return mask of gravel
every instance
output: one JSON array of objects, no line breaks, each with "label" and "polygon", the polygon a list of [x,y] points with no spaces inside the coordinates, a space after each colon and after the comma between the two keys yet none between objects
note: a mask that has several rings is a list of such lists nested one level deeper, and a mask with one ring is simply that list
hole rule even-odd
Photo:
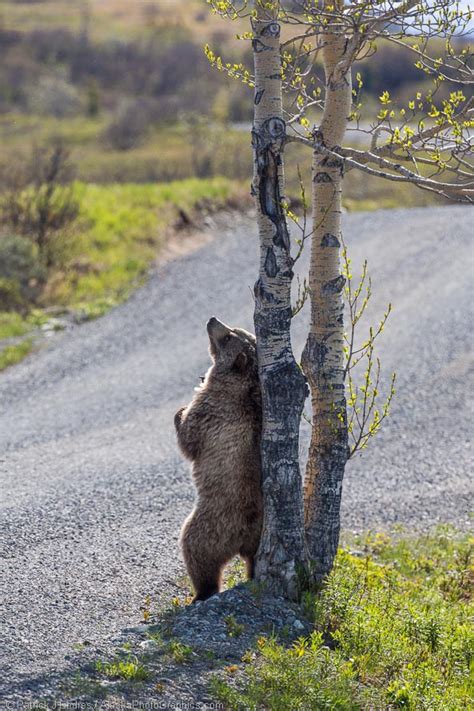
[{"label": "gravel", "polygon": [[[180,525],[192,506],[193,494],[187,465],[178,454],[173,429],[173,413],[189,400],[208,364],[205,323],[212,313],[229,323],[252,328],[252,288],[258,258],[254,222],[241,217],[219,227],[216,240],[198,251],[155,271],[147,284],[128,301],[103,318],[52,337],[46,349],[0,376],[0,476],[2,519],[2,631],[4,667],[0,682],[6,701],[20,704],[20,699],[32,698],[41,686],[68,670],[77,644],[91,645],[96,653],[106,653],[125,628],[138,624],[145,595],[158,607],[176,593],[176,582],[183,571],[176,543]],[[385,387],[393,370],[398,373],[397,393],[389,423],[363,456],[349,463],[345,484],[343,524],[346,529],[380,528],[400,524],[420,529],[442,521],[466,527],[469,521],[471,482],[469,449],[472,415],[469,398],[472,381],[472,212],[461,206],[344,215],[345,235],[355,269],[367,256],[373,285],[371,316],[375,322],[390,300],[395,307],[379,346]],[[306,309],[294,322],[295,353],[301,353],[307,319]],[[308,434],[303,427],[302,452]]]}]

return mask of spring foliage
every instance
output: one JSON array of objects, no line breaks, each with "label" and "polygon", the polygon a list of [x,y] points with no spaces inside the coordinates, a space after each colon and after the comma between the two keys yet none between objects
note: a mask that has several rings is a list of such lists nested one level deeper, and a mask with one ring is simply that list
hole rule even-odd
[{"label": "spring foliage", "polygon": [[308,594],[305,601],[306,611],[314,620],[314,631],[310,637],[300,639],[288,648],[270,636],[259,638],[255,649],[245,655],[248,665],[237,689],[221,679],[214,681],[214,687],[221,699],[234,709],[270,708],[274,711],[317,709],[410,709],[418,711],[456,711],[470,706],[473,690],[469,678],[473,663],[472,596],[472,539],[458,536],[451,528],[441,527],[434,533],[417,538],[389,537],[385,534],[360,536],[352,542],[356,550],[343,549],[339,551],[334,568],[319,597]]}]

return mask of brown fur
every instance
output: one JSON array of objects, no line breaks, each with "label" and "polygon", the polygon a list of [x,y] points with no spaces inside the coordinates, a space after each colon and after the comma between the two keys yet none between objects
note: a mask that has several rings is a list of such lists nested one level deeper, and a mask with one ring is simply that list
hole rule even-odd
[{"label": "brown fur", "polygon": [[175,424],[179,445],[184,455],[192,461],[192,473],[197,491],[197,499],[194,510],[184,523],[181,533],[181,543],[184,559],[196,593],[194,600],[203,600],[220,590],[222,569],[229,560],[239,554],[245,560],[248,576],[253,577],[254,558],[259,544],[263,513],[260,483],[261,473],[260,456],[261,406],[254,336],[241,329],[230,328],[213,318],[207,324],[210,343],[210,353],[213,363],[190,404],[176,413]]}]

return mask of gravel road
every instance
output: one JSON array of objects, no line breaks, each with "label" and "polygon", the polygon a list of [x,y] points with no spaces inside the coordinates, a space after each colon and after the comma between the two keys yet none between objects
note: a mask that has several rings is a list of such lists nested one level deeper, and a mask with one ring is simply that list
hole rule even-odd
[{"label": "gravel road", "polygon": [[[205,322],[212,313],[229,323],[251,328],[253,304],[250,289],[255,279],[257,251],[254,224],[249,218],[237,218],[203,249],[158,269],[144,288],[107,316],[54,338],[48,348],[0,376],[0,470],[3,564],[2,578],[3,668],[0,681],[7,699],[19,699],[33,693],[37,683],[66,668],[76,645],[88,640],[104,651],[113,635],[138,622],[143,598],[149,593],[155,602],[174,593],[174,580],[183,572],[177,548],[178,530],[193,501],[188,467],[178,454],[173,429],[173,413],[188,401],[208,363]],[[346,529],[389,526],[398,523],[421,527],[448,520],[464,528],[469,522],[471,412],[468,398],[472,372],[472,211],[461,206],[345,215],[345,235],[355,266],[368,257],[374,292],[372,311],[375,319],[390,300],[395,308],[379,347],[386,383],[392,370],[398,373],[397,394],[389,424],[363,456],[350,462],[346,476],[343,523]],[[306,317],[304,311],[295,323],[294,343],[298,355],[303,345]]]}]

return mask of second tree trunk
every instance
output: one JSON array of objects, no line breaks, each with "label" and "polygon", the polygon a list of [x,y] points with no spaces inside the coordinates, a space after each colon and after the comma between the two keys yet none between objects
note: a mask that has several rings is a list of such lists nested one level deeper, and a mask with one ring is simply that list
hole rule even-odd
[{"label": "second tree trunk", "polygon": [[324,36],[323,54],[326,80],[325,107],[322,122],[315,136],[316,147],[313,158],[313,227],[309,281],[311,301],[311,319],[309,333],[302,357],[302,365],[311,388],[312,412],[312,433],[305,479],[304,508],[306,538],[311,561],[313,579],[320,583],[331,570],[339,542],[342,483],[348,452],[346,405],[344,381],[344,337],[342,292],[346,281],[340,272],[341,222],[341,204],[343,165],[339,159],[322,154],[317,147],[318,143],[331,149],[342,143],[352,100],[350,73],[340,74],[338,64],[343,59],[346,45],[345,37],[329,33]]}]

